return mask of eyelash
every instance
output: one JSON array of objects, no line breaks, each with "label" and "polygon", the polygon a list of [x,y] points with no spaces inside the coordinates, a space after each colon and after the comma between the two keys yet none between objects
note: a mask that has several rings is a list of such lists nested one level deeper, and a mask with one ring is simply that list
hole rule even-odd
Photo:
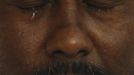
[{"label": "eyelash", "polygon": [[37,11],[46,5],[44,4],[45,5],[41,4],[43,5],[35,5],[23,7],[20,6],[19,8],[22,10],[27,11],[35,11],[36,10]]},{"label": "eyelash", "polygon": [[37,3],[39,2],[34,2],[30,4],[27,3],[23,5],[18,5],[17,7],[22,10],[27,11],[33,11],[31,12],[36,11],[37,11],[51,3],[51,0],[44,0],[44,2]]},{"label": "eyelash", "polygon": [[115,6],[107,6],[109,5],[106,6],[102,5],[98,5],[92,4],[85,2],[83,2],[90,11],[99,12],[108,12],[112,10]]},{"label": "eyelash", "polygon": [[[101,5],[97,5],[91,4],[87,2],[83,2],[89,10],[93,11],[94,12],[108,12],[112,10],[115,6],[106,6],[102,5],[101,7]],[[19,8],[25,11],[32,11],[32,12],[37,11],[48,4],[49,3],[50,3],[49,0],[47,1],[49,2],[46,2],[39,4],[35,5],[37,4],[34,5],[34,4],[30,6],[30,5],[26,6],[22,7],[24,6],[21,7],[21,5]],[[50,0],[50,1],[51,1],[52,0]],[[34,9],[35,10],[33,10],[33,9]]]}]

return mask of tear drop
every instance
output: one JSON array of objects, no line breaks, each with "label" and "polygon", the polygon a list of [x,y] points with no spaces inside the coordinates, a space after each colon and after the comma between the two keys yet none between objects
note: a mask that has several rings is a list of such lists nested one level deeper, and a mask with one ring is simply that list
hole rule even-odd
[{"label": "tear drop", "polygon": [[37,10],[34,8],[31,9],[33,10],[31,19],[34,19],[35,18],[37,14]]}]

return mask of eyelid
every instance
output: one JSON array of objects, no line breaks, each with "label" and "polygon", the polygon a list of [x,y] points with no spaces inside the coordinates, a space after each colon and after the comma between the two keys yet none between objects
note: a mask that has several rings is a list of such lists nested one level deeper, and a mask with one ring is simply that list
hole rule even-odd
[{"label": "eyelid", "polygon": [[49,0],[37,0],[39,1],[35,0],[37,1],[33,0],[34,1],[30,0],[31,1],[20,1],[22,2],[15,1],[11,3],[13,4],[19,8],[25,9],[32,8],[36,8],[44,6],[48,4],[49,2]]},{"label": "eyelid", "polygon": [[96,7],[101,8],[107,9],[108,8],[112,8],[116,6],[121,4],[123,2],[119,0],[115,1],[103,2],[98,1],[94,0],[96,1],[90,0],[92,1],[87,1],[85,0],[85,2],[87,5]]}]

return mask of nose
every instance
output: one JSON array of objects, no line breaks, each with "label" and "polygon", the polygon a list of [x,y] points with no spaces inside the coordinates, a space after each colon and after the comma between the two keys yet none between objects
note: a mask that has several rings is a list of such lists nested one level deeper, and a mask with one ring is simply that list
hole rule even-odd
[{"label": "nose", "polygon": [[65,28],[59,29],[54,33],[53,34],[51,37],[50,36],[46,46],[46,51],[47,55],[51,56],[52,57],[81,57],[89,55],[89,54],[91,51],[91,43],[90,45],[88,37],[79,29],[80,28],[75,27],[67,27],[69,28]]},{"label": "nose", "polygon": [[78,13],[77,8],[76,4],[77,5],[75,1],[73,0],[72,1],[64,0],[63,2],[62,0],[60,4],[59,2],[59,7],[56,9],[60,10],[56,13],[60,15],[60,17],[54,16],[54,17],[59,21],[54,24],[55,25],[62,25],[62,26],[54,30],[54,32],[51,32],[51,33],[48,40],[47,39],[46,48],[46,52],[48,56],[55,57],[79,57],[88,56],[91,52],[92,48],[91,39],[90,41],[88,35],[86,35],[86,32],[85,32],[77,25],[78,21],[76,17],[79,15],[77,15]]}]

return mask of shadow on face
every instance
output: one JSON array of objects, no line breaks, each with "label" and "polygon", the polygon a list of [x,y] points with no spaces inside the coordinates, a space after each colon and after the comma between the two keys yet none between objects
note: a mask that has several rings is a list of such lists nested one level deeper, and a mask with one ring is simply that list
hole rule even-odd
[{"label": "shadow on face", "polygon": [[133,75],[134,69],[134,63],[133,58],[134,50],[134,23],[133,21],[134,17],[133,13],[134,1],[130,0],[0,0],[0,60],[0,75]]}]

